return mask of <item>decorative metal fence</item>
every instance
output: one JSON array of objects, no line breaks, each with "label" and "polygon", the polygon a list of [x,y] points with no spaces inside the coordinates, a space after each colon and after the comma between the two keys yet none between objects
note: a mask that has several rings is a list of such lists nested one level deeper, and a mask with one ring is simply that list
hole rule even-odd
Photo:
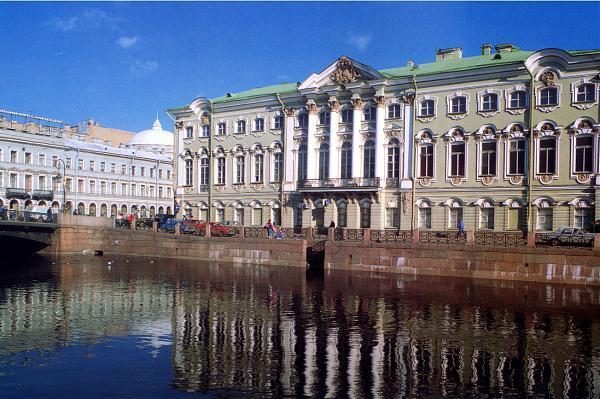
[{"label": "decorative metal fence", "polygon": [[411,243],[412,241],[412,231],[408,230],[371,230],[371,235],[370,240],[374,242],[388,242]]},{"label": "decorative metal fence", "polygon": [[136,225],[136,230],[150,230],[150,232],[153,228],[153,219],[138,219],[135,221]]},{"label": "decorative metal fence", "polygon": [[308,235],[308,228],[302,228],[297,227],[293,228],[280,228],[279,230],[284,233],[284,238],[287,239],[306,239]]},{"label": "decorative metal fence", "polygon": [[521,232],[494,232],[476,231],[474,234],[474,241],[475,245],[492,246],[503,246],[508,247],[525,246],[527,243],[527,237],[525,233]]},{"label": "decorative metal fence", "polygon": [[466,232],[450,231],[432,231],[428,230],[424,231],[419,231],[419,243],[444,244],[449,244],[466,245]]},{"label": "decorative metal fence", "polygon": [[206,235],[206,225],[195,225],[197,224],[187,225],[183,224],[180,226],[180,230],[181,234],[193,235],[196,236],[205,237]]},{"label": "decorative metal fence", "polygon": [[336,228],[334,231],[334,240],[339,241],[362,241],[364,238],[364,231],[365,230],[361,229]]},{"label": "decorative metal fence", "polygon": [[263,227],[245,227],[244,230],[245,238],[268,238],[267,230]]},{"label": "decorative metal fence", "polygon": [[580,247],[594,247],[594,236],[590,234],[572,235],[558,235],[555,233],[535,233],[535,246],[557,246]]},{"label": "decorative metal fence", "polygon": [[315,227],[313,231],[313,238],[319,240],[326,240],[328,235],[328,228],[326,227]]},{"label": "decorative metal fence", "polygon": [[56,223],[57,214],[49,214],[45,212],[21,211],[20,210],[10,209],[0,213],[0,220],[15,221],[33,222],[50,223]]},{"label": "decorative metal fence", "polygon": [[239,238],[241,235],[241,226],[227,226],[227,237]]}]

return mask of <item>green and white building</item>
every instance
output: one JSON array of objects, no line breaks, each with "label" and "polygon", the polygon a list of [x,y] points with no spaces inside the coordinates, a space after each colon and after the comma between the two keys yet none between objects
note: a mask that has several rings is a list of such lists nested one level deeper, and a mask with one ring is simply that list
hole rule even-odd
[{"label": "green and white building", "polygon": [[443,230],[456,228],[458,220],[463,219],[468,230],[550,230],[562,225],[588,226],[600,216],[595,204],[600,164],[599,86],[600,50],[568,51],[557,49],[526,51],[510,44],[483,45],[479,56],[462,58],[462,48],[438,49],[435,62],[420,65],[409,60],[404,67],[381,70],[344,57],[298,83],[286,83],[208,99],[200,97],[188,105],[167,110],[175,121],[175,198],[184,212],[203,220],[232,221],[247,225],[263,225],[269,218],[286,227],[328,226],[333,219],[338,227],[382,229],[386,228]]}]

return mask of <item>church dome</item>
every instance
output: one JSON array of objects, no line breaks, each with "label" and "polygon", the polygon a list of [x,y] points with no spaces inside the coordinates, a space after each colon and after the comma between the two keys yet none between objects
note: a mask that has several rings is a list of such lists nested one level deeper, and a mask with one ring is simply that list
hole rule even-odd
[{"label": "church dome", "polygon": [[157,117],[154,123],[152,129],[142,131],[134,135],[127,143],[127,147],[135,147],[147,149],[156,148],[173,147],[174,143],[174,137],[173,133],[163,130],[160,122]]}]

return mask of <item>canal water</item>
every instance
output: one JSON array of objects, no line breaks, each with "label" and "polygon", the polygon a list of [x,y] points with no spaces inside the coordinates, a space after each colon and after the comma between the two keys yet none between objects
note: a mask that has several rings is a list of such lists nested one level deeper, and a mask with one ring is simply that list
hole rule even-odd
[{"label": "canal water", "polygon": [[0,398],[223,398],[304,397],[311,398],[494,397],[538,397],[598,398],[600,394],[600,288],[444,278],[420,278],[340,271],[313,273],[295,269],[151,259],[82,256],[5,261],[0,264]]}]

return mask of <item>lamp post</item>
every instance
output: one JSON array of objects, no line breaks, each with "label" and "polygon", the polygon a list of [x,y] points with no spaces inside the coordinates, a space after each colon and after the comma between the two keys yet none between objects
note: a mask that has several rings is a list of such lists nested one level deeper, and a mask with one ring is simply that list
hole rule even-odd
[{"label": "lamp post", "polygon": [[[63,212],[65,212],[66,198],[66,164],[64,160],[59,158],[57,161],[56,166],[58,170],[58,173],[57,178],[60,179],[62,178],[62,187],[63,191],[62,202]],[[62,164],[63,172],[61,176],[60,169],[60,165]]]}]

